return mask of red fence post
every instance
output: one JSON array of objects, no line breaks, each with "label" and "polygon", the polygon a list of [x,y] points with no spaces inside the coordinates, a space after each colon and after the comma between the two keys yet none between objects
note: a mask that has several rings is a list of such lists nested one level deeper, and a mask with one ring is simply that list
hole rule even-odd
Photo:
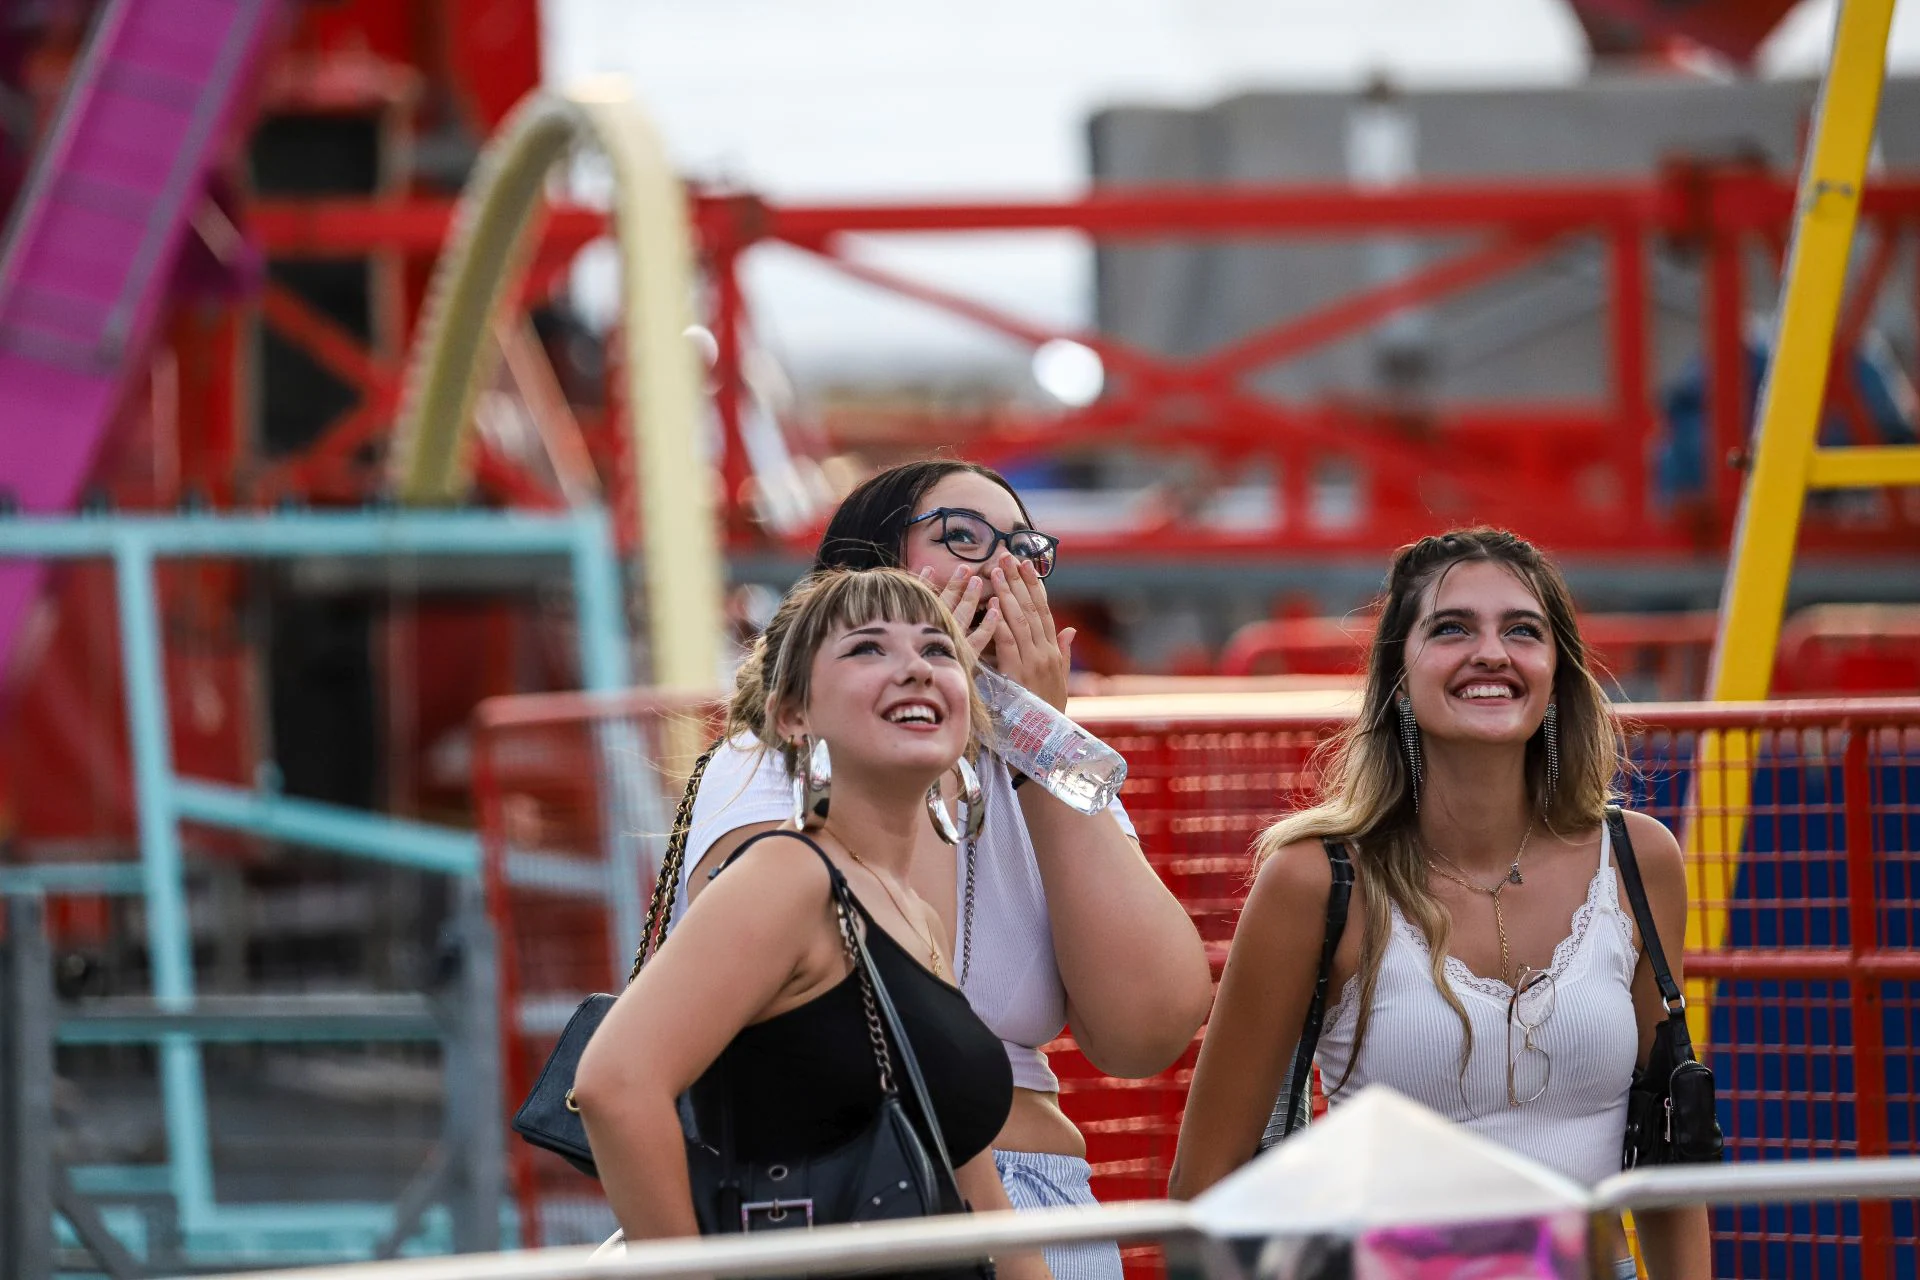
[{"label": "red fence post", "polygon": [[[1880,948],[1879,899],[1875,878],[1872,765],[1869,746],[1877,730],[1844,722],[1840,731],[1846,735],[1843,776],[1850,967],[1848,983],[1853,1034],[1857,1155],[1877,1158],[1889,1154],[1887,1082],[1881,988],[1884,979],[1861,964]],[[1861,1280],[1884,1280],[1888,1276],[1893,1235],[1890,1203],[1884,1199],[1861,1200]]]}]

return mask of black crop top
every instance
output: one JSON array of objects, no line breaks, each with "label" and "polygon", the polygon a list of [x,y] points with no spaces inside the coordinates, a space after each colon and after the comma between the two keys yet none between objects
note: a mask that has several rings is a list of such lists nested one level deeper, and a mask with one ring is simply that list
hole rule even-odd
[{"label": "black crop top", "polygon": [[[737,1157],[751,1162],[822,1155],[856,1137],[871,1121],[880,1101],[879,1077],[857,976],[850,972],[842,981],[809,1002],[740,1030],[692,1092],[702,1132],[715,1133],[714,1106],[723,1098],[732,1105],[732,1143]],[[1000,1040],[973,1011],[963,994],[918,964],[861,906],[868,949],[911,1044],[955,1168],[988,1148],[1008,1118],[1013,1094],[1011,1068]],[[897,1086],[909,1116],[924,1126],[903,1071],[896,1066]],[[744,842],[727,863],[764,838],[793,832],[768,832]]]}]

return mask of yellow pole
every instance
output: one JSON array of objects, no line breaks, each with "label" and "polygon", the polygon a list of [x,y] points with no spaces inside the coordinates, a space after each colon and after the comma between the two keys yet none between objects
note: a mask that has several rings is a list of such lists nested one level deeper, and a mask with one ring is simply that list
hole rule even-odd
[{"label": "yellow pole", "polygon": [[1716,701],[1763,699],[1769,689],[1805,492],[1809,483],[1835,328],[1846,282],[1847,266],[1884,74],[1886,44],[1895,0],[1843,0],[1837,17],[1832,50],[1799,187],[1795,226],[1768,373],[1762,393],[1752,470],[1744,490],[1710,678],[1710,694]]},{"label": "yellow pole", "polygon": [[641,554],[653,685],[704,693],[720,680],[723,625],[721,564],[713,502],[714,479],[701,449],[706,427],[697,354],[684,335],[693,320],[693,252],[685,195],[656,133],[620,84],[600,81],[573,98],[537,92],[518,105],[483,152],[435,272],[405,382],[390,463],[398,494],[407,503],[452,503],[464,493],[471,472],[467,453],[475,400],[498,357],[493,321],[523,274],[531,237],[526,232],[540,205],[547,175],[578,143],[591,143],[607,157],[614,180],[614,225],[622,256],[626,395],[641,486]]},{"label": "yellow pole", "polygon": [[[1806,489],[1817,479],[1859,474],[1860,467],[1815,450],[1835,331],[1884,74],[1886,47],[1895,0],[1842,0],[1798,193],[1794,229],[1747,483],[1744,489],[1721,609],[1708,693],[1716,701],[1760,700],[1769,693]],[[1706,735],[1698,745],[1693,820],[1689,825],[1690,948],[1720,947],[1751,793],[1751,743],[1745,735]],[[1704,1041],[1704,998],[1691,1001],[1694,1035]]]}]

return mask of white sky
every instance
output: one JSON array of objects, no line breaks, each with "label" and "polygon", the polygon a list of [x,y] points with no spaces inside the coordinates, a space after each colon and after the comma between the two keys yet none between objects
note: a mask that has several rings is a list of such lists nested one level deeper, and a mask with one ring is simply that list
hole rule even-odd
[{"label": "white sky", "polygon": [[[609,72],[630,78],[686,175],[791,199],[913,199],[1067,195],[1085,185],[1085,120],[1104,105],[1203,104],[1243,90],[1352,87],[1381,72],[1406,86],[1568,83],[1585,75],[1585,46],[1563,0],[968,0],[545,0],[547,77],[556,86]],[[765,342],[802,373],[873,365],[934,367],[1018,358],[1016,351],[824,278],[815,268],[761,254],[750,283]],[[1051,322],[1075,323],[1088,313],[1089,259],[1072,240],[1026,237],[965,246],[889,244],[884,259]],[[1806,0],[1775,33],[1761,59],[1767,75],[1816,75],[1824,60],[1835,0]],[[1920,2],[1898,6],[1890,52],[1891,70],[1920,70]],[[607,291],[604,272],[584,271],[582,304]]]}]

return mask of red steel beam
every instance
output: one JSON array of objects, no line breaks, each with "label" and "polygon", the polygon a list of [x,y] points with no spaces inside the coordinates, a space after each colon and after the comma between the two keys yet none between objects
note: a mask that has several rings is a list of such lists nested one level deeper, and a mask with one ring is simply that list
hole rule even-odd
[{"label": "red steel beam", "polygon": [[1436,182],[1389,191],[1365,192],[1334,184],[1217,188],[1104,187],[1076,200],[1002,203],[946,203],[875,205],[762,206],[755,221],[735,224],[752,236],[816,246],[844,233],[1045,230],[1072,230],[1107,239],[1183,234],[1214,238],[1278,232],[1347,236],[1384,231],[1570,228],[1626,218],[1644,221],[1663,221],[1668,193],[1657,184],[1630,180],[1592,183]]},{"label": "red steel beam", "polygon": [[395,407],[392,397],[366,400],[337,416],[303,453],[278,461],[254,485],[257,500],[270,501],[289,496],[325,497],[331,500],[350,500],[364,496],[362,479],[357,474],[351,455],[389,432]]},{"label": "red steel beam", "polygon": [[[451,199],[414,198],[373,200],[339,198],[312,200],[259,200],[247,205],[243,220],[248,235],[272,258],[363,256],[380,250],[430,256],[438,253],[451,227],[456,202]],[[609,218],[604,212],[569,205],[549,209],[541,232],[545,248],[572,246],[572,252],[609,232]]]},{"label": "red steel beam", "polygon": [[[1908,950],[1867,951],[1856,955],[1848,950],[1777,950],[1687,952],[1685,960],[1687,979],[1722,980],[1841,981],[1868,987],[1882,981],[1920,981],[1920,952]],[[1865,1134],[1868,1087],[1865,1081],[1874,1074],[1860,1055],[1861,1024],[1854,1022],[1856,1075],[1860,1100],[1861,1155],[1868,1154]],[[1884,1053],[1878,1069],[1882,1133],[1885,1128]],[[1875,1154],[1887,1154],[1884,1136]]]},{"label": "red steel beam", "polygon": [[[1075,230],[1110,239],[1180,235],[1212,238],[1279,233],[1349,236],[1387,231],[1418,233],[1492,229],[1561,231],[1627,223],[1673,234],[1716,228],[1757,230],[1776,225],[1791,213],[1795,190],[1786,178],[1709,175],[1704,215],[1690,214],[1687,190],[1672,178],[1593,183],[1429,183],[1387,192],[1362,192],[1331,185],[1263,188],[1104,189],[1075,200],[984,204],[772,205],[745,197],[695,197],[696,223],[709,247],[724,244],[739,248],[769,237],[817,248],[845,232],[970,232],[988,230]],[[250,237],[274,257],[343,256],[383,250],[436,254],[450,228],[455,200],[411,197],[404,199],[256,200],[247,206],[243,222]],[[574,206],[551,208],[544,242],[581,246],[609,232],[606,212]],[[1920,181],[1871,185],[1862,196],[1862,216],[1920,217]]]},{"label": "red steel beam", "polygon": [[1182,382],[1194,386],[1211,379],[1241,376],[1291,359],[1381,323],[1402,311],[1475,286],[1528,265],[1551,252],[1558,242],[1552,235],[1524,233],[1429,265],[1389,283],[1371,287],[1239,341],[1187,368]]},{"label": "red steel beam", "polygon": [[[1180,381],[1182,374],[1179,366],[1164,356],[1103,335],[1087,333],[1065,334],[985,303],[847,256],[841,246],[808,247],[822,263],[848,277],[931,307],[1033,346],[1065,336],[1098,352],[1109,371],[1134,377],[1156,386]],[[730,252],[721,260],[730,265],[737,264],[737,254]]]},{"label": "red steel beam", "polygon": [[388,398],[397,392],[399,371],[376,358],[357,335],[310,305],[288,287],[269,281],[260,296],[261,317],[330,372],[368,399]]},{"label": "red steel beam", "polygon": [[[742,246],[767,237],[818,248],[842,233],[914,233],[1073,229],[1105,240],[1181,234],[1216,239],[1276,232],[1346,237],[1383,232],[1443,233],[1461,230],[1569,230],[1630,221],[1677,234],[1701,227],[1752,229],[1781,221],[1791,213],[1795,194],[1790,178],[1709,171],[1699,182],[1663,178],[1592,182],[1481,181],[1424,183],[1388,191],[1358,191],[1343,185],[1236,186],[1231,188],[1103,187],[1081,198],[1063,201],[779,206],[737,196],[700,201],[699,226],[712,240]],[[1863,194],[1862,212],[1910,216],[1920,212],[1920,182],[1878,183]]]}]

